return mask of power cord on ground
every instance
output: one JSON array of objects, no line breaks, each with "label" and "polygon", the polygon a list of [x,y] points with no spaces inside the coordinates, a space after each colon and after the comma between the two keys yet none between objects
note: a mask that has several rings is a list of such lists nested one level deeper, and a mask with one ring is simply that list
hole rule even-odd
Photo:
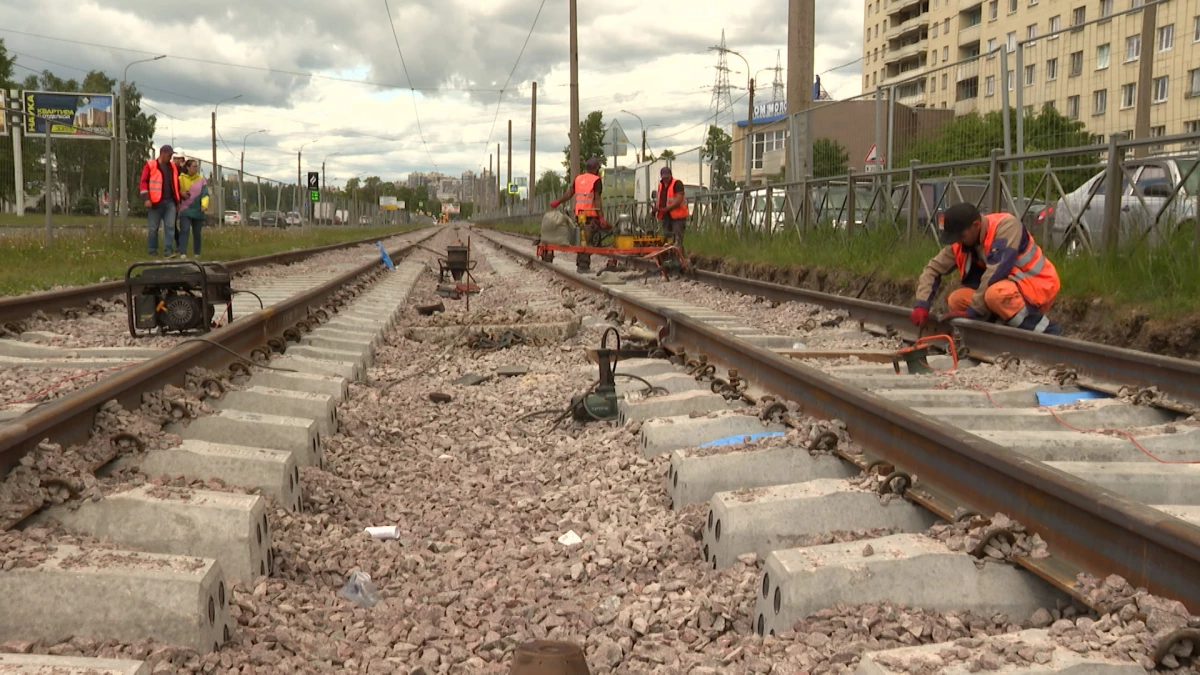
[{"label": "power cord on ground", "polygon": [[218,348],[230,354],[241,361],[252,366],[280,372],[298,373],[299,371],[292,369],[276,367],[258,363],[253,361],[218,343],[208,338],[197,337],[185,340],[178,344],[185,344],[195,342],[202,342]]}]

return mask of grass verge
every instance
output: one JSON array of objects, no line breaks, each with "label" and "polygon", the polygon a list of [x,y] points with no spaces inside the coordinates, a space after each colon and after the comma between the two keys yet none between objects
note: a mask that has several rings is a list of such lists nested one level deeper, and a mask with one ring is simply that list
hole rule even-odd
[{"label": "grass verge", "polygon": [[[891,228],[862,229],[850,234],[830,228],[818,228],[801,239],[792,234],[769,236],[754,233],[741,235],[733,231],[714,228],[688,231],[685,242],[690,253],[717,256],[737,262],[812,268],[850,275],[902,282],[915,282],[929,259],[938,251],[938,245],[928,238],[913,242],[901,240]],[[1200,254],[1189,232],[1181,232],[1161,247],[1135,246],[1114,254],[1081,255],[1073,258],[1048,250],[1063,283],[1059,298],[1089,301],[1101,298],[1117,310],[1137,310],[1152,319],[1174,319],[1200,311]],[[488,225],[497,230],[536,235],[540,224],[532,222]]]},{"label": "grass verge", "polygon": [[[128,265],[147,258],[145,229],[108,235],[106,231],[58,238],[47,248],[40,235],[21,235],[0,239],[0,295],[16,295],[59,287],[89,284],[108,279],[122,278]],[[319,227],[285,230],[270,228],[213,227],[204,229],[202,256],[203,260],[231,260],[409,231],[415,227]]]},{"label": "grass verge", "polygon": [[[107,216],[92,216],[61,214],[51,214],[53,227],[107,228],[108,222]],[[45,224],[44,213],[19,215],[8,213],[0,213],[0,227],[25,228],[43,228]],[[113,220],[116,227],[146,226],[146,216],[138,217],[122,218],[118,216]]]},{"label": "grass verge", "polygon": [[[1196,312],[1200,307],[1200,261],[1188,233],[1180,233],[1178,240],[1157,247],[1135,246],[1114,254],[1083,255],[1072,257],[1046,251],[1059,273],[1062,284],[1059,299],[1105,300],[1116,309],[1136,309],[1154,319],[1169,319]],[[689,233],[685,241],[689,252],[717,256],[742,262],[815,268],[896,281],[915,281],[928,261],[938,250],[937,244],[928,239],[912,242],[900,240],[891,229],[858,230],[853,235],[830,229],[818,229],[801,239],[787,234],[770,237],[754,234],[740,236],[733,232],[714,229]]]}]

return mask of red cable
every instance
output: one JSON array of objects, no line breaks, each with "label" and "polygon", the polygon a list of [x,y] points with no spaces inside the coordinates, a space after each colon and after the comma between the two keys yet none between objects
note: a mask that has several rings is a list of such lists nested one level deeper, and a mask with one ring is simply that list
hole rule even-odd
[{"label": "red cable", "polygon": [[[1200,464],[1200,460],[1165,460],[1158,457],[1145,448],[1130,432],[1124,430],[1108,428],[1094,429],[1083,429],[1070,424],[1051,408],[1038,405],[1038,409],[1048,412],[1062,425],[1074,431],[1082,433],[1108,433],[1120,435],[1126,438],[1143,453],[1157,462],[1165,464]],[[998,408],[1004,407],[996,402],[989,391],[981,385],[970,385],[970,388],[983,392],[994,406]]]},{"label": "red cable", "polygon": [[130,367],[137,364],[126,364],[124,365],[81,373],[57,382],[43,390],[22,399],[10,401],[0,404],[0,407],[24,403],[30,401],[50,392],[67,383],[87,376]]}]

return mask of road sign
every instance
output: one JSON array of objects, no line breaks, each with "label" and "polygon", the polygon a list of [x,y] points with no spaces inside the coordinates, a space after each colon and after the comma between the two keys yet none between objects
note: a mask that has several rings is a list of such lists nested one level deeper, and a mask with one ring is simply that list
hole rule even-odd
[{"label": "road sign", "polygon": [[310,200],[313,202],[320,202],[320,194],[319,190],[314,189],[310,191]]},{"label": "road sign", "polygon": [[239,199],[239,192],[236,188],[232,191],[232,195],[235,200]]},{"label": "road sign", "polygon": [[876,173],[882,171],[882,165],[872,162],[866,164],[864,168],[866,173]]},{"label": "road sign", "polygon": [[878,162],[882,164],[885,160],[879,153],[876,144],[873,144],[868,152],[864,162],[868,164]]},{"label": "road sign", "polygon": [[620,156],[624,156],[628,154],[628,150],[629,140],[622,128],[617,120],[612,120],[604,136],[604,141],[603,154],[605,157]]},{"label": "road sign", "polygon": [[514,195],[519,194],[519,185],[514,182],[508,184],[507,190],[508,194]]},{"label": "road sign", "polygon": [[[309,190],[318,190],[320,186],[319,183],[319,172],[308,172],[307,177],[307,185]],[[317,201],[315,198],[313,201]]]}]

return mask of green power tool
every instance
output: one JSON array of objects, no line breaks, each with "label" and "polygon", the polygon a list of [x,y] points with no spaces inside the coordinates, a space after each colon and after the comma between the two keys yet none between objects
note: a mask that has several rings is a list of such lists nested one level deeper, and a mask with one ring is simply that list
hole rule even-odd
[{"label": "green power tool", "polygon": [[618,419],[618,403],[615,387],[615,377],[611,361],[613,351],[607,348],[607,337],[610,332],[616,337],[618,354],[621,350],[620,337],[616,329],[610,327],[603,334],[600,347],[596,352],[599,369],[599,381],[584,395],[577,395],[572,398],[572,408],[575,419],[581,421],[606,421]]}]

